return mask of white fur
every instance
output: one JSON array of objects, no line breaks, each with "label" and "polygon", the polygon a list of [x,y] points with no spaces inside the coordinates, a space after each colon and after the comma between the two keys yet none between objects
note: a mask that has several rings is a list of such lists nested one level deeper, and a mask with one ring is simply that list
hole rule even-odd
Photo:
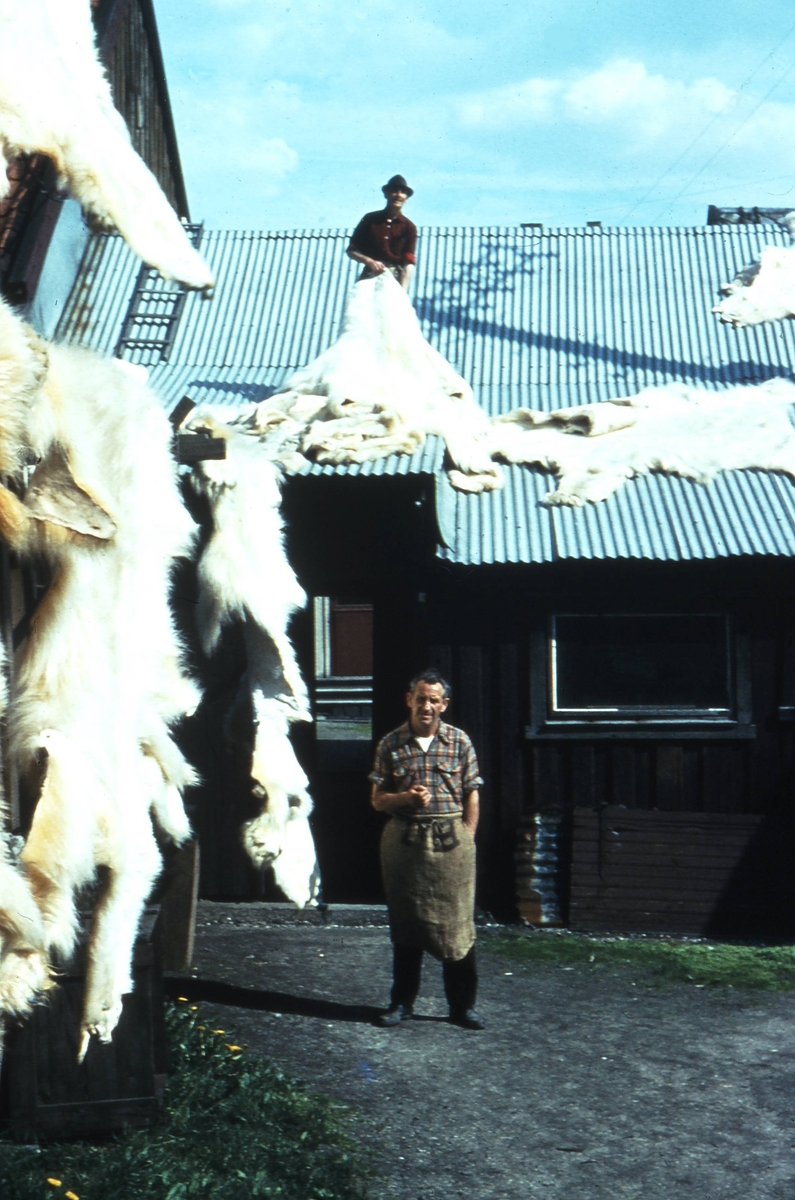
[{"label": "white fur", "polygon": [[363,462],[396,453],[413,453],[431,433],[443,438],[459,476],[468,477],[473,491],[501,487],[502,475],[487,452],[488,418],[475,401],[470,387],[425,339],[408,295],[388,271],[374,278],[356,283],[349,298],[339,340],[312,362],[288,378],[283,392],[261,403],[248,423],[254,426],[275,457],[293,469],[304,455],[319,462],[338,463]]},{"label": "white fur", "polygon": [[46,943],[68,956],[75,934],[74,892],[103,865],[109,869],[109,885],[95,912],[89,945],[89,969],[82,1025],[82,1053],[92,1032],[107,1041],[118,1019],[122,995],[130,989],[130,961],[139,915],[161,865],[150,814],[178,842],[190,833],[176,793],[190,781],[192,773],[169,736],[168,724],[197,704],[198,693],[180,666],[181,650],[168,603],[172,560],[190,549],[194,527],[181,502],[170,447],[171,429],[159,403],[143,382],[113,362],[81,350],[51,346],[49,373],[29,412],[28,439],[36,454],[44,459],[56,444],[64,448],[73,479],[110,515],[117,531],[108,541],[77,535],[43,522],[36,522],[36,544],[52,561],[55,577],[35,616],[16,680],[11,717],[12,751],[19,768],[33,772],[44,764],[44,779],[22,860],[43,917]]},{"label": "white fur", "polygon": [[[191,288],[212,287],[213,275],[192,245],[177,216],[151,172],[133,149],[125,123],[113,104],[109,85],[96,53],[89,0],[0,0],[0,150],[7,164],[22,154],[41,153],[51,158],[57,167],[61,186],[67,187],[91,216],[104,225],[118,229],[135,253],[159,270],[165,278],[175,278]],[[0,198],[7,192],[4,176],[1,172]]]},{"label": "white fur", "polygon": [[578,505],[607,498],[629,478],[654,471],[663,471],[706,483],[721,471],[753,468],[784,472],[795,478],[795,430],[790,419],[795,401],[795,384],[783,379],[775,379],[757,387],[737,387],[715,393],[678,384],[646,389],[632,398],[546,413],[518,409],[493,423],[492,452],[510,462],[539,466],[556,474],[557,490],[544,499],[547,504]]},{"label": "white fur", "polygon": [[198,617],[204,648],[209,655],[216,647],[223,625],[234,619],[243,620],[248,664],[242,686],[250,699],[255,726],[250,770],[254,793],[264,800],[263,812],[244,827],[243,844],[257,866],[272,866],[277,883],[298,908],[313,901],[319,884],[314,846],[308,821],[313,806],[307,790],[308,781],[297,760],[289,736],[289,725],[296,720],[310,720],[308,697],[287,632],[291,614],[306,601],[284,552],[278,472],[258,441],[219,424],[208,412],[198,411],[189,425],[226,438],[226,460],[201,462],[194,472],[194,485],[210,499],[214,529],[198,567],[200,593]]},{"label": "white fur", "polygon": [[[730,324],[735,328],[783,319],[795,315],[795,244],[788,247],[767,246],[761,252],[759,260],[740,271],[733,281],[722,285],[720,290],[727,297],[711,310],[717,314],[722,322]],[[795,211],[783,218],[792,238],[795,231]]]},{"label": "white fur", "polygon": [[[8,835],[0,831],[0,1024],[4,1014],[20,1016],[28,1012],[34,999],[51,985],[45,936],[42,915],[34,899],[28,880],[14,860]],[[5,716],[7,691],[5,680],[5,653],[0,641],[0,716]],[[7,828],[8,814],[0,794],[0,830]]]}]

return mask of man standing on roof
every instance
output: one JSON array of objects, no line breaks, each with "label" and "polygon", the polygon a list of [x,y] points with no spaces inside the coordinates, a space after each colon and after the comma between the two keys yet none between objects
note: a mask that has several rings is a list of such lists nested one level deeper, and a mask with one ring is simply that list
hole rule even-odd
[{"label": "man standing on roof", "polygon": [[428,670],[412,679],[406,699],[410,720],[381,740],[376,751],[371,798],[373,808],[390,816],[381,839],[381,864],[393,945],[393,983],[389,1008],[379,1019],[381,1026],[395,1026],[413,1015],[413,1005],[419,991],[423,950],[442,961],[444,985],[452,1022],[470,1030],[484,1029],[484,1024],[474,1009],[477,987],[474,914],[475,880],[475,832],[478,820],[480,779],[474,748],[466,733],[440,720],[449,705],[450,687],[437,671]]},{"label": "man standing on roof", "polygon": [[415,225],[401,213],[405,203],[414,193],[402,175],[394,175],[382,189],[387,201],[386,208],[368,213],[361,219],[352,236],[347,252],[350,258],[363,264],[364,270],[359,279],[371,278],[389,270],[406,290],[414,268],[417,231]]}]

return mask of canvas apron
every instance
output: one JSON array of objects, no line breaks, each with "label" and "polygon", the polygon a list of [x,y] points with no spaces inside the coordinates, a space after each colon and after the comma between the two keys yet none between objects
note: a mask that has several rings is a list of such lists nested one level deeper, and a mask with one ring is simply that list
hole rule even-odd
[{"label": "canvas apron", "polygon": [[460,813],[449,816],[392,816],[383,830],[380,849],[381,867],[389,914],[392,941],[396,944],[420,947],[441,961],[460,961],[474,944],[475,852],[474,837],[464,824]]}]

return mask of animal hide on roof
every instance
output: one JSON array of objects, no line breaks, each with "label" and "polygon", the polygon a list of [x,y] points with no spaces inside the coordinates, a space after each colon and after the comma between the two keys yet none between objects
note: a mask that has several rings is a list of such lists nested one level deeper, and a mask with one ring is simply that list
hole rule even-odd
[{"label": "animal hide on roof", "polygon": [[[114,105],[107,79],[97,56],[89,0],[0,0],[0,146],[6,164],[24,154],[41,153],[55,162],[60,186],[68,189],[98,225],[118,229],[135,253],[169,279],[173,278],[194,289],[213,286],[212,273],[194,248],[153,174],[133,148],[124,121]],[[0,198],[8,193],[5,173],[0,171]]]},{"label": "animal hide on roof", "polygon": [[235,618],[243,621],[248,664],[235,707],[248,710],[254,729],[250,771],[254,794],[264,801],[261,813],[244,827],[243,843],[255,866],[270,866],[282,891],[300,908],[316,898],[319,881],[314,845],[308,821],[312,808],[307,779],[296,758],[288,732],[293,721],[311,721],[307,694],[287,631],[291,616],[306,600],[284,553],[279,473],[256,439],[219,424],[206,409],[196,412],[189,426],[226,439],[226,459],[202,461],[193,472],[194,486],[209,499],[214,527],[198,568],[200,590],[198,620],[204,651],[209,655],[217,646],[223,626]]},{"label": "animal hide on roof", "polygon": [[[7,1009],[17,1011],[45,984],[43,946],[68,957],[76,932],[75,890],[94,879],[97,865],[108,867],[108,885],[96,906],[89,943],[89,968],[82,1023],[82,1053],[92,1032],[107,1041],[120,1015],[122,994],[130,990],[130,961],[141,910],[162,864],[151,821],[177,843],[190,835],[180,794],[193,775],[171,738],[169,726],[197,704],[199,693],[181,666],[182,653],[168,604],[173,559],[190,551],[195,527],[181,503],[171,448],[172,431],[160,405],[135,368],[80,350],[39,344],[4,306],[0,310],[0,377],[16,385],[0,389],[0,402],[20,409],[18,460],[24,450],[39,462],[22,501],[0,488],[0,530],[19,552],[43,555],[52,563],[53,581],[34,616],[14,685],[10,715],[12,759],[41,785],[30,832],[21,855],[23,876],[5,859],[0,870],[0,928],[4,933],[0,971],[0,998]],[[6,905],[13,901],[13,884],[22,898],[32,892],[40,918],[26,951],[28,974]],[[0,422],[0,453],[13,458],[13,446]]]},{"label": "animal hide on roof", "polygon": [[410,299],[389,271],[378,276],[357,282],[349,297],[339,339],[308,366],[301,368],[286,381],[283,391],[258,405],[249,420],[274,458],[295,470],[310,459],[322,463],[353,463],[382,458],[394,453],[413,453],[430,433],[444,438],[459,485],[481,490],[502,486],[501,470],[491,461],[487,442],[489,425],[487,416],[474,400],[471,388],[424,338]]},{"label": "animal hide on roof", "polygon": [[774,379],[756,387],[737,387],[715,393],[678,384],[647,389],[628,399],[560,410],[549,414],[528,410],[515,410],[493,423],[492,451],[506,461],[540,467],[556,475],[557,490],[545,497],[544,503],[575,505],[606,499],[630,478],[658,470],[706,483],[721,471],[752,468],[785,472],[795,479],[795,428],[792,423],[795,384],[785,379]]},{"label": "animal hide on roof", "polygon": [[[759,260],[740,271],[733,281],[722,285],[720,290],[726,296],[712,310],[722,321],[736,328],[783,319],[795,315],[795,244],[787,247],[767,246],[761,252]],[[795,211],[785,217],[784,222],[792,239],[795,234]]]}]

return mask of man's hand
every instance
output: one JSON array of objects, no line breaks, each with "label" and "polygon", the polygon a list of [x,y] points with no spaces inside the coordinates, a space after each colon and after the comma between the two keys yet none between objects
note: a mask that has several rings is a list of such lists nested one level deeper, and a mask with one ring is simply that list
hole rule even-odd
[{"label": "man's hand", "polygon": [[393,793],[383,791],[374,783],[371,794],[371,804],[376,811],[389,813],[397,812],[409,806],[419,810],[427,808],[431,800],[431,793],[429,789],[419,784],[414,784],[404,791]]},{"label": "man's hand", "polygon": [[377,275],[383,273],[386,269],[385,264],[378,260],[368,258],[365,264],[369,269]]},{"label": "man's hand", "polygon": [[418,784],[414,784],[408,789],[407,794],[410,798],[410,800],[414,807],[419,809],[427,807],[430,803],[431,799],[431,794],[428,788]]}]

